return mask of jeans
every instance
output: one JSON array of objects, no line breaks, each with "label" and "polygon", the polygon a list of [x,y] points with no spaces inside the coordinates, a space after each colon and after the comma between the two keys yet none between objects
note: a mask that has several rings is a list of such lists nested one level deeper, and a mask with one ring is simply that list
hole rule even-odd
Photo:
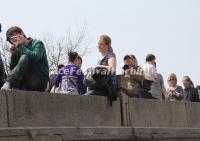
[{"label": "jeans", "polygon": [[11,88],[16,89],[31,91],[45,91],[48,82],[48,78],[43,75],[37,68],[37,65],[32,62],[28,57],[27,55],[22,55],[19,60],[17,65],[11,70],[11,73],[9,77],[8,76],[8,81],[11,87]]}]

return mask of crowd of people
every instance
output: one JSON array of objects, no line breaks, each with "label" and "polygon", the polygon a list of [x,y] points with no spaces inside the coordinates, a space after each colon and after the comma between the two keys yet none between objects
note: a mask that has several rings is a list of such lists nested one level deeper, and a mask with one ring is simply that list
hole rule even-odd
[{"label": "crowd of people", "polygon": [[[194,85],[192,81],[189,76],[183,76],[182,81],[184,88],[180,87],[182,86],[177,85],[177,79],[176,74],[173,73],[169,74],[167,81],[169,86],[165,87],[163,78],[161,74],[156,71],[156,57],[152,54],[148,54],[146,57],[146,61],[145,65],[142,66],[142,68],[144,75],[143,85],[140,88],[142,91],[136,96],[141,98],[156,99],[174,101],[182,101],[199,102],[200,94],[200,86],[197,85],[195,88]],[[138,69],[137,61],[136,57],[133,55],[126,55],[124,58],[124,62],[125,64],[123,68],[124,70],[124,74],[127,75],[135,75],[135,69]]]},{"label": "crowd of people", "polygon": [[[53,93],[58,93],[76,95],[95,95],[108,96],[111,100],[116,100],[117,77],[116,74],[116,56],[111,45],[111,38],[107,35],[100,35],[97,47],[101,57],[96,66],[93,67],[87,70],[85,75],[81,69],[82,59],[78,53],[72,51],[68,53],[68,61],[65,65],[61,64],[58,67],[57,73],[49,77],[49,69],[46,51],[43,42],[26,36],[20,27],[15,26],[8,29],[6,33],[7,41],[11,44],[10,49],[11,56],[10,69],[10,74],[7,76],[4,69],[2,60],[0,57],[0,67],[1,73],[0,82],[1,90],[15,90],[38,91],[47,91]],[[139,66],[137,59],[134,55],[124,55],[124,65],[122,68],[124,76],[138,75],[143,76],[140,83],[140,91],[136,97],[141,98],[155,99],[175,101],[180,101],[182,100],[194,102],[199,102],[200,85],[195,88],[189,76],[184,76],[182,80],[184,89],[180,86],[177,85],[177,78],[175,74],[171,73],[168,78],[168,88],[165,87],[163,77],[156,70],[156,57],[152,54],[148,54],[146,58],[146,62],[143,66]]]}]

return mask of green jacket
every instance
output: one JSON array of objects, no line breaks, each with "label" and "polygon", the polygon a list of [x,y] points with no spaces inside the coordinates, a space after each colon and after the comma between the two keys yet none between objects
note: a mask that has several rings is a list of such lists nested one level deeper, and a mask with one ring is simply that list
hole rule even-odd
[{"label": "green jacket", "polygon": [[31,41],[29,45],[29,47],[25,47],[25,46],[21,44],[16,48],[18,48],[17,53],[12,55],[11,58],[10,68],[11,70],[18,64],[19,58],[20,60],[21,55],[26,54],[28,56],[32,63],[31,66],[35,70],[36,70],[41,77],[44,77],[49,79],[49,69],[47,57],[45,48],[43,42],[35,39],[30,39]]}]

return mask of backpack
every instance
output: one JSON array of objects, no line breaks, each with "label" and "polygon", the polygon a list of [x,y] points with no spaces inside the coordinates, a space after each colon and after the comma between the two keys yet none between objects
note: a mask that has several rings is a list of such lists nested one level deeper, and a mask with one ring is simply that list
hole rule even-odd
[{"label": "backpack", "polygon": [[97,67],[95,68],[89,68],[87,71],[85,78],[86,85],[89,87],[89,91],[85,94],[88,95],[92,95],[107,96],[110,104],[112,107],[112,101],[116,101],[117,99],[116,89],[115,88],[112,83],[112,77],[110,72],[107,68],[101,67]]},{"label": "backpack", "polygon": [[87,86],[88,86],[90,90],[104,90],[108,89],[109,85],[109,81],[111,80],[111,75],[108,69],[103,67],[97,67],[95,68],[90,68],[86,71],[85,82]]}]

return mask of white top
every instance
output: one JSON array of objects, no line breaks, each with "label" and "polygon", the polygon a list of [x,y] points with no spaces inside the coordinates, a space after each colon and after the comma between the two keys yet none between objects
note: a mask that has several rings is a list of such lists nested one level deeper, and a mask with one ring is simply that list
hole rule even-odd
[{"label": "white top", "polygon": [[146,79],[151,81],[155,81],[155,79],[157,76],[156,72],[156,68],[151,64],[147,62],[142,68],[144,72],[145,78]]}]

